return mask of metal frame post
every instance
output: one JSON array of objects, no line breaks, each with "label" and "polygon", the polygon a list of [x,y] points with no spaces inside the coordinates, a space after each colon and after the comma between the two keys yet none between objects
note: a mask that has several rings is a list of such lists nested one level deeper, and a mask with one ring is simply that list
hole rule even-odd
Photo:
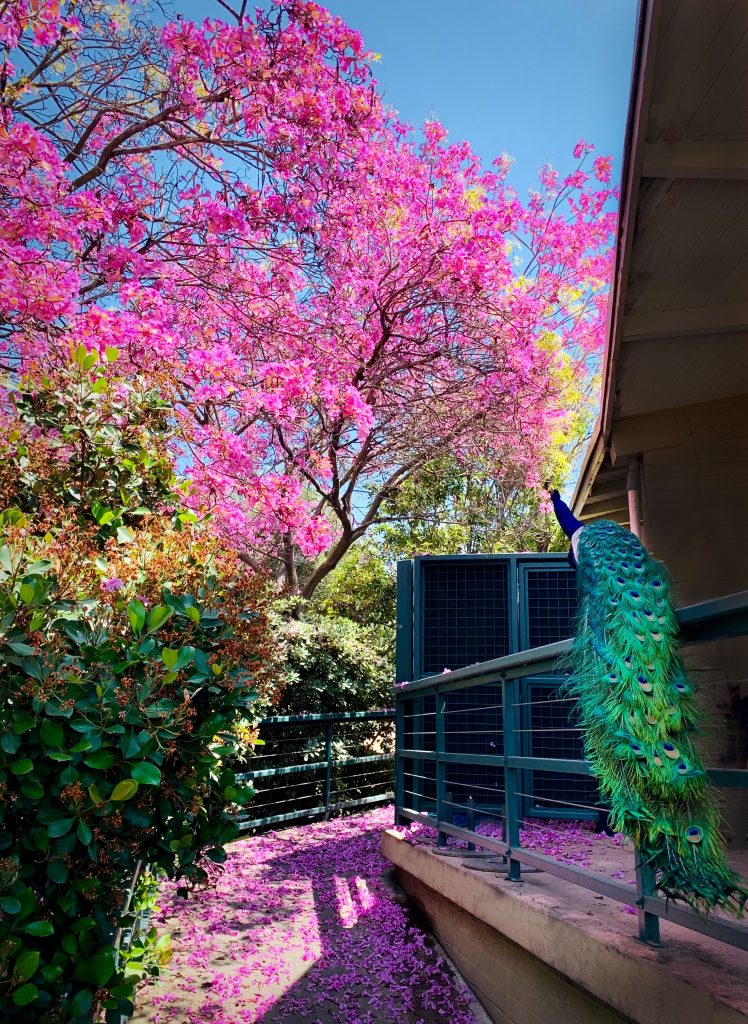
[{"label": "metal frame post", "polygon": [[643,897],[656,895],[656,883],[655,874],[651,867],[644,859],[638,848],[635,852],[635,873],[638,915],[639,937],[642,941],[654,946],[662,945],[660,937],[659,919],[657,915],[650,913],[643,909]]},{"label": "metal frame post", "polygon": [[333,733],[334,724],[332,720],[326,723],[325,742],[325,759],[326,763],[325,772],[324,796],[325,820],[329,817],[330,802],[332,781],[332,755]]},{"label": "metal frame post", "polygon": [[400,814],[405,804],[404,795],[405,786],[404,769],[404,758],[398,755],[398,750],[405,748],[404,729],[404,698],[396,694],[395,707],[395,788],[395,825],[406,825],[407,819]]},{"label": "metal frame post", "polygon": [[[436,697],[435,720],[436,780],[436,810],[437,824],[445,822],[447,817],[446,776],[446,764],[443,758],[445,752],[444,715],[446,700],[445,693],[437,692]],[[441,847],[447,846],[447,834],[438,830],[437,844]]]},{"label": "metal frame post", "polygon": [[509,759],[518,756],[516,709],[518,695],[519,679],[508,680],[502,681],[502,695],[504,754],[507,761],[504,771],[505,803],[504,826],[504,838],[509,847],[508,880],[521,881],[521,865],[519,861],[511,857],[512,850],[520,846],[520,825],[519,816],[521,799],[518,795],[519,770],[509,764]]}]

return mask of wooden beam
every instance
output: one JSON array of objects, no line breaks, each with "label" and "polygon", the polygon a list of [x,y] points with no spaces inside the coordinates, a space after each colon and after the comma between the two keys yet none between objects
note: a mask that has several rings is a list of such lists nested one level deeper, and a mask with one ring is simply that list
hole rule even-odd
[{"label": "wooden beam", "polygon": [[683,139],[673,143],[663,142],[646,143],[643,148],[642,177],[647,178],[733,180],[748,180],[748,145],[744,142],[706,142]]},{"label": "wooden beam", "polygon": [[623,326],[623,340],[653,339],[744,331],[748,331],[748,303],[735,303],[735,304],[660,311],[649,313],[633,313],[624,317]]},{"label": "wooden beam", "polygon": [[608,518],[615,517],[618,521],[622,518],[628,518],[628,503],[625,491],[623,498],[618,500],[613,499],[607,503],[594,504],[588,499],[581,512],[580,518],[584,520],[591,518]]},{"label": "wooden beam", "polygon": [[719,441],[748,435],[748,395],[675,408],[619,420],[614,426],[611,437],[610,456],[615,466],[632,455],[652,450],[680,445],[691,445],[707,441]]}]

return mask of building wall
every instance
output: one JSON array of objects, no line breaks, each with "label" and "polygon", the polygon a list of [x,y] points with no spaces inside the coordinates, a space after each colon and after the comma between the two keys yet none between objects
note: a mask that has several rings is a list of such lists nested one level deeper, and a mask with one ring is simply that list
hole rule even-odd
[{"label": "building wall", "polygon": [[[748,422],[742,423],[746,435],[718,440],[683,438],[683,443],[643,453],[644,540],[649,550],[666,564],[673,580],[675,603],[682,606],[748,589]],[[748,637],[699,646],[685,653],[687,664],[699,689],[705,719],[702,734],[702,754],[711,767],[748,768]],[[748,842],[748,794],[743,790],[722,790],[727,840],[742,846]]]}]

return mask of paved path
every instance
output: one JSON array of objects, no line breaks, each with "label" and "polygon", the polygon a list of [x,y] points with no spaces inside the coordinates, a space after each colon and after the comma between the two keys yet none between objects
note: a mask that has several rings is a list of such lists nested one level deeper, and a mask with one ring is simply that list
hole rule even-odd
[{"label": "paved path", "polygon": [[177,897],[174,885],[164,886],[158,925],[173,934],[174,958],[159,980],[148,984],[140,995],[135,1024],[283,1024],[476,1024],[466,996],[386,879],[387,864],[379,852],[379,832],[393,823],[391,806],[363,814],[252,837],[231,845],[227,864],[214,872],[215,886],[186,900]]}]

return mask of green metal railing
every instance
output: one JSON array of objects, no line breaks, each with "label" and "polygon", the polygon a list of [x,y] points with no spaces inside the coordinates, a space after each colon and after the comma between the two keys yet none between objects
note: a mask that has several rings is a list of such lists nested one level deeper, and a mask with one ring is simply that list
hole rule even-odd
[{"label": "green metal railing", "polygon": [[[635,854],[635,888],[521,846],[522,802],[533,788],[524,781],[530,772],[591,776],[590,764],[583,760],[520,756],[518,736],[522,729],[522,699],[521,680],[558,672],[558,659],[570,651],[571,639],[397,686],[396,691],[396,748],[395,805],[397,822],[417,821],[436,830],[438,846],[446,845],[448,835],[503,856],[510,879],[520,880],[522,866],[538,869],[627,905],[635,902],[641,939],[659,945],[659,918],[748,950],[748,929],[717,916],[706,918],[658,897],[651,869]],[[484,702],[489,713],[501,706],[503,753],[499,755],[447,751],[448,718],[450,714],[449,695],[458,691],[499,685],[498,703]],[[748,591],[678,610],[684,645],[748,635]],[[503,773],[503,785],[482,786],[455,800],[449,790],[449,766],[489,766]],[[716,786],[748,789],[748,769],[711,769],[707,772]],[[503,834],[490,836],[476,831],[475,819],[496,820]],[[456,811],[466,822],[466,827],[455,823]],[[470,790],[470,783],[457,782],[458,786]]]},{"label": "green metal railing", "polygon": [[258,766],[238,775],[239,781],[252,781],[257,792],[256,799],[242,811],[238,818],[239,827],[243,830],[323,816],[392,800],[394,760],[393,710],[382,710],[268,717],[259,723],[259,734],[263,742],[251,763]]}]

